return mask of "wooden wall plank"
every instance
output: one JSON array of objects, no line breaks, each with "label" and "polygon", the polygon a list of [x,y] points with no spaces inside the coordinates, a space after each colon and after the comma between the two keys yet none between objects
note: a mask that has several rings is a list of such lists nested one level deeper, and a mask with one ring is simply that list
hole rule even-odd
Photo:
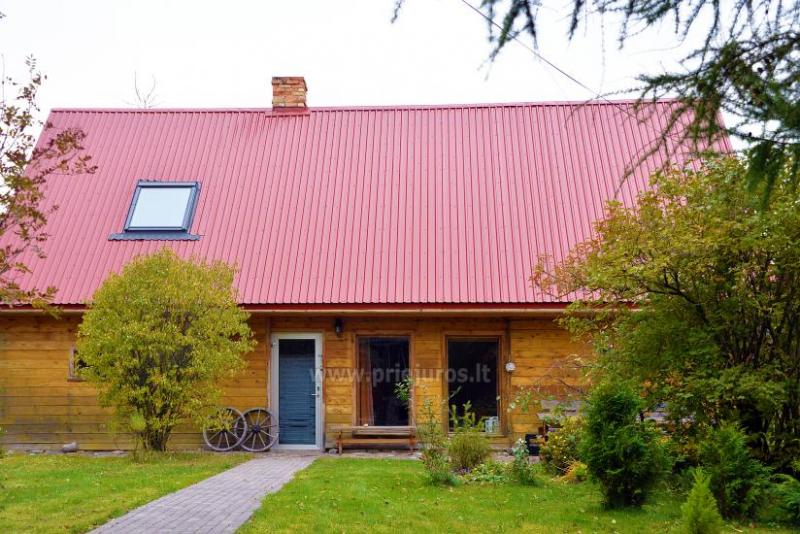
[{"label": "wooden wall plank", "polygon": [[[242,410],[268,405],[270,337],[271,332],[321,332],[323,336],[326,441],[333,442],[338,429],[356,424],[355,385],[359,375],[355,366],[358,336],[366,335],[406,335],[410,338],[411,364],[414,374],[412,417],[416,419],[427,399],[439,407],[446,396],[446,337],[492,336],[501,339],[504,363],[508,358],[516,364],[516,371],[509,376],[500,369],[503,407],[517,394],[530,388],[548,395],[565,395],[565,384],[579,384],[580,376],[562,364],[576,355],[589,355],[588,347],[570,340],[569,335],[550,320],[534,319],[506,319],[499,317],[430,318],[426,317],[361,317],[344,319],[344,334],[337,336],[333,328],[333,318],[308,316],[269,317],[254,315],[249,322],[258,342],[253,352],[245,356],[246,367],[237,378],[224,384],[224,403]],[[2,441],[8,446],[33,448],[57,446],[76,439],[83,449],[130,447],[130,436],[110,434],[110,411],[98,406],[94,389],[85,382],[67,381],[68,359],[81,317],[15,316],[0,316],[0,425],[7,429]],[[509,431],[508,441],[536,429],[538,422],[534,414],[517,411],[499,415]],[[183,426],[170,441],[170,447],[197,447],[201,441],[198,430]]]}]

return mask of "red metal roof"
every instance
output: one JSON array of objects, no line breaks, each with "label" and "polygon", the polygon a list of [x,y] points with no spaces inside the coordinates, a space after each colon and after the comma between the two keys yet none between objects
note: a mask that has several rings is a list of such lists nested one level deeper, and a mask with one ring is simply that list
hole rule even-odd
[{"label": "red metal roof", "polygon": [[[558,103],[372,108],[314,108],[302,113],[267,110],[54,110],[48,120],[57,128],[80,127],[88,134],[85,146],[99,170],[93,175],[51,177],[46,198],[60,207],[49,219],[45,259],[27,258],[33,273],[24,279],[24,287],[57,286],[57,304],[85,303],[109,272],[118,270],[131,259],[169,245],[181,255],[220,259],[238,266],[237,286],[242,304],[528,304],[554,301],[531,286],[528,275],[540,253],[560,257],[591,234],[592,222],[602,216],[604,200],[616,197],[629,203],[664,156],[652,156],[623,182],[625,166],[635,162],[656,138],[668,119],[670,102],[656,103],[637,121],[630,102],[605,103]],[[191,232],[202,237],[197,241],[109,241],[108,235],[122,231],[135,185],[139,180],[200,181],[201,191]],[[729,151],[726,140],[716,148]]]}]

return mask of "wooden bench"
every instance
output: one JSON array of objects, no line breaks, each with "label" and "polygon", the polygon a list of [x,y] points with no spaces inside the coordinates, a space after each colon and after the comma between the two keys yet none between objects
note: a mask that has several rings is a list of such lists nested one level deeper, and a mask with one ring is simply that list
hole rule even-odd
[{"label": "wooden bench", "polygon": [[415,433],[413,427],[403,426],[358,426],[340,430],[337,441],[338,452],[341,454],[344,447],[356,445],[407,446],[412,452],[416,444]]}]

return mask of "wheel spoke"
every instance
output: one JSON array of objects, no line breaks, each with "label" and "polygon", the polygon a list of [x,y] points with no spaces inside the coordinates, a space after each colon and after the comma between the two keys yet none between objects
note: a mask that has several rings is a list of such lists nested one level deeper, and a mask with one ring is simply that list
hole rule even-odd
[{"label": "wheel spoke", "polygon": [[272,414],[267,410],[262,408],[254,408],[244,413],[244,418],[247,424],[247,433],[246,438],[241,445],[243,449],[253,452],[262,452],[268,450],[276,441],[276,432],[274,429]]},{"label": "wheel spoke", "polygon": [[209,417],[209,422],[203,430],[203,436],[206,444],[210,449],[221,452],[230,450],[237,446],[244,435],[247,428],[246,423],[240,412],[233,408],[228,407],[226,408],[220,408],[216,413]]}]

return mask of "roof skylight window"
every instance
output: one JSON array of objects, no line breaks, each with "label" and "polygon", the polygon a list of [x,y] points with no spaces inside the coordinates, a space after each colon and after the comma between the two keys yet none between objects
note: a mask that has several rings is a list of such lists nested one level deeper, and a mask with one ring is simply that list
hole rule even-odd
[{"label": "roof skylight window", "polygon": [[123,233],[109,236],[113,240],[160,239],[196,240],[200,238],[189,234],[195,209],[199,188],[198,182],[163,182],[141,181],[137,184],[128,213]]}]

